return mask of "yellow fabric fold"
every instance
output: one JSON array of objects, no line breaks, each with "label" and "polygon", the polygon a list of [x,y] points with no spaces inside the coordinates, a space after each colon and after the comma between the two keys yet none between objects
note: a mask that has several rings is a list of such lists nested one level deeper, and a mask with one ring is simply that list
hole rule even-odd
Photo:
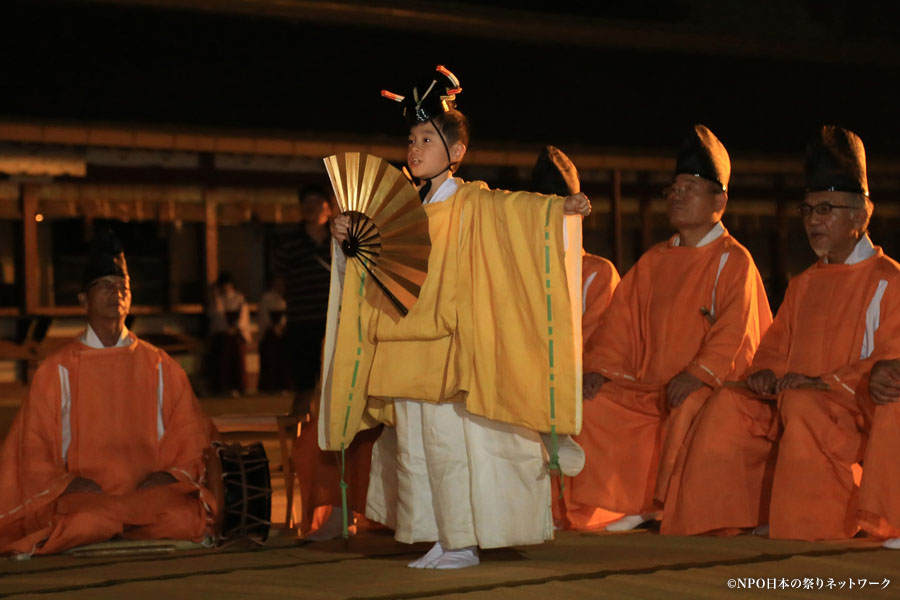
[{"label": "yellow fabric fold", "polygon": [[562,201],[560,197],[489,190],[484,183],[464,183],[454,195],[442,203],[426,206],[432,245],[427,276],[416,305],[401,319],[361,268],[349,262],[344,280],[338,320],[332,358],[326,343],[320,428],[320,447],[333,450],[349,443],[357,431],[392,419],[391,398],[400,397],[435,402],[464,401],[470,413],[544,432],[577,433],[581,426],[581,315],[580,304],[581,226],[579,217],[568,217],[568,254],[563,229]]}]

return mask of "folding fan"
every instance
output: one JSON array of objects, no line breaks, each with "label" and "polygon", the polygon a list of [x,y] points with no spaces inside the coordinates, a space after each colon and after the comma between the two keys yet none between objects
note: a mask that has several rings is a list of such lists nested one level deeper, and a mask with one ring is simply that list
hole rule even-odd
[{"label": "folding fan", "polygon": [[381,158],[364,153],[353,152],[330,156],[324,159],[341,213],[350,216],[349,237],[341,244],[344,255],[361,265],[404,317],[416,301],[425,278],[431,246],[426,213],[416,190],[400,171]]}]

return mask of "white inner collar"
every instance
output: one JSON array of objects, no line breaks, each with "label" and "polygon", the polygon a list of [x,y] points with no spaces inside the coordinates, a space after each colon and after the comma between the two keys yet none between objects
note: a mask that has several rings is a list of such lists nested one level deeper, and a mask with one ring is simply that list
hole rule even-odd
[{"label": "white inner collar", "polygon": [[455,193],[462,182],[460,178],[449,177],[439,186],[430,199],[425,202],[425,204],[433,204],[445,201],[447,199]]},{"label": "white inner collar", "polygon": [[[725,229],[720,220],[712,228],[698,243],[695,247],[702,247],[714,241],[725,233]],[[676,247],[680,246],[680,235],[676,235],[673,241],[672,246]]]},{"label": "white inner collar", "polygon": [[[858,241],[853,250],[843,264],[852,265],[863,261],[875,255],[876,251],[867,233],[865,233]],[[826,256],[824,261],[827,265],[829,261]]]},{"label": "white inner collar", "polygon": [[[81,339],[82,343],[94,349],[103,349],[105,347],[89,323],[86,330]],[[129,330],[123,326],[120,336],[114,347],[121,347],[129,345]]]}]

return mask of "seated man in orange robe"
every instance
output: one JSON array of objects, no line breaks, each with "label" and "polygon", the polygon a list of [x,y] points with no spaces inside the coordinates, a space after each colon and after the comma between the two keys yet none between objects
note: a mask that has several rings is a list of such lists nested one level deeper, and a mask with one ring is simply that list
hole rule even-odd
[{"label": "seated man in orange robe", "polygon": [[84,334],[44,360],[35,375],[28,396],[17,415],[0,453],[0,553],[51,554],[79,545],[104,541],[118,535],[133,539],[187,539],[199,542],[211,533],[215,507],[203,482],[205,471],[203,454],[216,430],[201,410],[183,370],[166,353],[138,339],[123,326],[131,304],[129,276],[120,244],[111,232],[106,233],[88,261],[80,300],[89,322]]},{"label": "seated man in orange robe", "polygon": [[723,386],[709,402],[698,419],[676,467],[664,513],[662,532],[683,535],[711,532],[731,533],[754,527],[773,538],[812,540],[851,538],[857,531],[857,489],[851,467],[863,458],[866,423],[856,396],[875,361],[900,355],[900,266],[872,244],[866,231],[873,207],[868,197],[864,148],[855,133],[829,125],[820,129],[806,150],[806,198],[799,208],[810,243],[820,261],[790,280],[783,304],[759,348],[744,383],[747,389]]},{"label": "seated man in orange robe", "polygon": [[[589,339],[600,323],[600,318],[609,305],[620,277],[613,263],[606,259],[583,251],[582,260],[582,335],[584,340]],[[540,154],[532,171],[532,190],[542,194],[567,196],[581,192],[578,170],[566,154],[554,146],[547,146]],[[557,529],[593,529],[604,526],[622,514],[609,512],[592,505],[582,506],[572,500],[570,480],[566,478],[562,494],[560,494],[560,480],[553,478],[552,485],[553,518]],[[566,454],[571,449],[563,445],[560,449],[561,468]]]},{"label": "seated man in orange robe", "polygon": [[864,470],[860,484],[858,516],[860,526],[874,536],[886,538],[882,546],[892,549],[900,549],[900,470],[897,465],[897,458],[900,453],[900,375],[900,359],[876,361],[868,380],[868,390],[861,390],[857,396],[866,419],[868,438],[863,462]]},{"label": "seated man in orange robe", "polygon": [[631,529],[656,516],[658,501],[664,499],[672,466],[692,421],[715,387],[745,368],[772,319],[762,281],[749,252],[727,233],[720,220],[726,208],[730,161],[724,147],[707,127],[696,125],[679,152],[673,183],[665,191],[670,222],[679,234],[649,249],[623,278],[595,333],[584,344],[584,426],[576,441],[583,446],[587,457],[585,468],[571,483],[573,501],[626,515],[606,527],[611,531]]}]

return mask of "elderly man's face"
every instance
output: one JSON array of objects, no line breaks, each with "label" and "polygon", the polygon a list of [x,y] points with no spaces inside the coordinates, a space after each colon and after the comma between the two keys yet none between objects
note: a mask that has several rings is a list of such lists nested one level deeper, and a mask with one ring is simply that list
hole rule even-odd
[{"label": "elderly man's face", "polygon": [[712,182],[705,179],[688,174],[678,174],[664,192],[670,222],[673,227],[679,230],[691,229],[705,225],[713,225],[720,220],[727,200],[725,194]]},{"label": "elderly man's face", "polygon": [[843,192],[822,191],[807,194],[801,209],[804,224],[811,247],[818,257],[839,255],[855,246],[864,225],[866,214],[864,206],[860,206],[859,198],[854,194]]},{"label": "elderly man's face", "polygon": [[100,278],[91,283],[87,291],[79,295],[82,306],[85,310],[89,319],[94,318],[116,320],[124,318],[130,310],[131,300],[130,282],[128,278],[124,278],[119,276],[109,275]]}]

